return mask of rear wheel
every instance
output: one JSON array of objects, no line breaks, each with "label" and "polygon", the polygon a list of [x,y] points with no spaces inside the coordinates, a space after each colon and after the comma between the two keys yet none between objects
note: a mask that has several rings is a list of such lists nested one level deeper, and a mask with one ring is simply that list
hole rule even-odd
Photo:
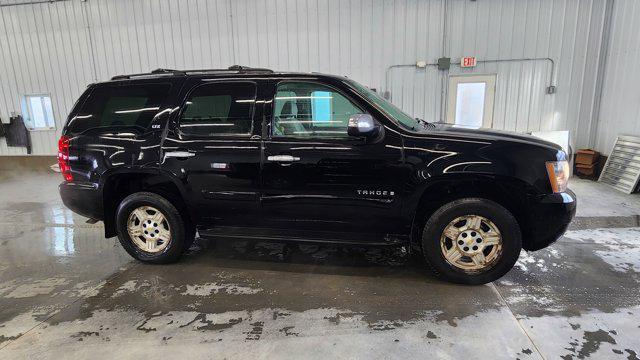
[{"label": "rear wheel", "polygon": [[521,249],[521,235],[519,226],[516,220],[509,211],[500,205],[490,200],[474,198],[467,198],[454,201],[443,206],[434,213],[428,220],[424,228],[422,239],[422,245],[424,257],[435,273],[444,279],[455,283],[474,284],[482,284],[496,280],[508,272],[518,259]]},{"label": "rear wheel", "polygon": [[183,218],[178,210],[166,199],[156,194],[147,192],[139,192],[127,196],[120,204],[117,211],[117,226],[119,241],[129,254],[140,261],[151,263],[170,263],[178,260],[181,255],[191,244],[193,240],[193,232],[187,227]]}]

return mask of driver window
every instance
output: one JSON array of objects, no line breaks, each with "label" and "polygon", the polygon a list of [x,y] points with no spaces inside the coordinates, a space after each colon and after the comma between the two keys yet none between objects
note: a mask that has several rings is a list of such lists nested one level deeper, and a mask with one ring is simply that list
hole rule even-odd
[{"label": "driver window", "polygon": [[333,89],[317,83],[295,82],[280,83],[276,91],[273,127],[272,132],[273,136],[309,138],[348,138],[347,129],[348,119],[352,115],[364,112],[342,95]]}]

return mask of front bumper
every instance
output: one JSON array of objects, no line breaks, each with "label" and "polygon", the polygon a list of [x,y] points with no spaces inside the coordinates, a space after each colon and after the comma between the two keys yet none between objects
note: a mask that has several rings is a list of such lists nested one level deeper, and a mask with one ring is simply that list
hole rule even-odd
[{"label": "front bumper", "polygon": [[102,193],[96,184],[88,183],[64,182],[59,185],[59,192],[62,200],[65,206],[74,212],[83,216],[99,220],[102,220],[104,216],[103,205],[103,200]]},{"label": "front bumper", "polygon": [[563,235],[575,215],[577,206],[577,200],[575,195],[570,189],[562,193],[544,195],[542,197],[530,200],[529,218],[527,230],[524,235],[523,242],[523,248],[527,250],[538,250],[547,247]]}]

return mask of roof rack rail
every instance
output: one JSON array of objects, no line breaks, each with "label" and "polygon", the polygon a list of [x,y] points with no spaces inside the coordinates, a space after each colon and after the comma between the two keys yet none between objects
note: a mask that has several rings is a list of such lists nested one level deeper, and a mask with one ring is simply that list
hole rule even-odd
[{"label": "roof rack rail", "polygon": [[151,70],[151,74],[156,74],[173,73],[182,73],[182,71],[181,70],[167,69],[163,68],[159,68],[152,71]]},{"label": "roof rack rail", "polygon": [[124,75],[118,75],[111,78],[111,80],[117,80],[137,78],[164,76],[181,75],[185,75],[184,71],[169,69],[159,68],[147,73],[140,73]]},{"label": "roof rack rail", "polygon": [[270,69],[264,68],[257,68],[249,67],[238,65],[233,65],[228,68],[228,70],[229,70],[241,72],[241,73],[246,72],[262,72],[273,73],[274,71]]},{"label": "roof rack rail", "polygon": [[264,68],[255,68],[237,65],[233,65],[225,69],[204,69],[188,70],[184,70],[184,73],[189,74],[196,74],[217,73],[273,73],[273,70]]},{"label": "roof rack rail", "polygon": [[118,75],[111,78],[111,80],[119,80],[137,78],[144,78],[162,76],[176,76],[192,74],[221,73],[229,72],[236,73],[273,73],[273,70],[264,68],[256,68],[237,65],[233,65],[225,69],[207,69],[185,70],[179,70],[159,68],[147,73],[141,73],[125,75]]}]

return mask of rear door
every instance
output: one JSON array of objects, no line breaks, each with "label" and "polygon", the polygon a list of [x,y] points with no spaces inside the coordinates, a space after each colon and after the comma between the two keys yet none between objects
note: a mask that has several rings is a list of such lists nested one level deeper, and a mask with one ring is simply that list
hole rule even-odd
[{"label": "rear door", "polygon": [[196,221],[203,227],[224,226],[249,226],[259,215],[259,200],[261,147],[261,126],[254,119],[261,119],[261,106],[255,106],[261,85],[255,80],[191,79],[186,84],[182,103],[179,111],[170,124],[166,138],[162,146],[162,169],[180,179],[183,183],[188,201],[194,209],[197,217]]},{"label": "rear door", "polygon": [[266,116],[269,125],[264,145],[262,181],[263,187],[262,202],[263,216],[271,225],[285,229],[311,230],[327,235],[333,232],[349,233],[358,239],[379,240],[379,235],[399,232],[401,225],[398,220],[401,203],[399,199],[402,177],[402,144],[400,136],[395,132],[387,131],[385,137],[377,143],[367,143],[364,139],[351,137],[347,133],[348,118],[354,114],[368,112],[365,105],[355,99],[347,88],[339,88],[339,84],[329,85],[317,81],[299,80],[283,80],[273,82],[273,106],[265,106]]}]

